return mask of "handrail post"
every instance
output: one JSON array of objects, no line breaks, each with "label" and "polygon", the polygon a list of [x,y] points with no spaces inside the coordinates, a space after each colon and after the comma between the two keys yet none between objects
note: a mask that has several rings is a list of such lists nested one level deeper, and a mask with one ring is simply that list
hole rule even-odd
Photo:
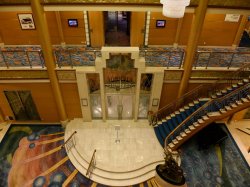
[{"label": "handrail post", "polygon": [[65,146],[72,138],[77,132],[78,131],[74,131],[70,136],[63,144],[61,147],[62,148],[66,147]]},{"label": "handrail post", "polygon": [[96,149],[95,149],[92,155],[91,160],[89,164],[88,168],[86,172],[86,176],[88,176],[91,172],[91,170],[89,170],[93,167],[91,166],[94,166],[95,161],[95,157]]}]

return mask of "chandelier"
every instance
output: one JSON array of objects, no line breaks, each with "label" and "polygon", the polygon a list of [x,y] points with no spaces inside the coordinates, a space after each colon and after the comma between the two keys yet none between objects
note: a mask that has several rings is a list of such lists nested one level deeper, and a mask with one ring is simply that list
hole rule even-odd
[{"label": "chandelier", "polygon": [[167,17],[174,18],[182,18],[184,15],[185,11],[185,7],[189,5],[190,4],[190,0],[160,0],[160,3],[163,4],[163,15]]}]

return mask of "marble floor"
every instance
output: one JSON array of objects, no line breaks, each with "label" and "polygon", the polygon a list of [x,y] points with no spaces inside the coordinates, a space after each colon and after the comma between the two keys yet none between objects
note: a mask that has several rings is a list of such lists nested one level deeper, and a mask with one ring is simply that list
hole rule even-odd
[{"label": "marble floor", "polygon": [[[147,120],[142,120],[135,122],[132,120],[109,120],[105,122],[98,120],[94,120],[91,122],[84,122],[80,119],[75,119],[68,124],[64,136],[69,137],[72,132],[77,131],[75,135],[75,143],[74,150],[69,151],[68,156],[77,169],[84,172],[86,168],[83,163],[85,159],[89,163],[93,153],[96,149],[96,164],[93,173],[99,176],[103,175],[105,179],[109,179],[110,181],[100,179],[100,177],[92,180],[105,184],[112,185],[112,184],[117,185],[116,182],[120,180],[122,185],[130,185],[129,181],[133,180],[133,184],[139,183],[148,179],[154,177],[154,172],[156,165],[164,162],[164,152],[155,135],[153,128],[149,126]],[[82,164],[75,165],[75,160]],[[138,176],[138,181],[134,180]],[[114,183],[112,183],[111,179],[114,179]]]},{"label": "marble floor", "polygon": [[[250,133],[250,120],[242,120],[240,121],[231,121],[231,123],[229,124],[227,124],[227,126],[232,136],[239,148],[242,154],[245,158],[249,166],[250,166],[250,152],[249,154],[250,148],[250,134],[247,133]],[[243,130],[238,130],[241,129]],[[242,132],[245,131],[247,132]]]}]

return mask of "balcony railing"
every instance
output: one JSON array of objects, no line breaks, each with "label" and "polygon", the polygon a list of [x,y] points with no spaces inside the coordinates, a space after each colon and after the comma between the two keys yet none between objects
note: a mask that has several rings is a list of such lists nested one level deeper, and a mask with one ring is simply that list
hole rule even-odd
[{"label": "balcony railing", "polygon": [[[221,49],[215,49],[204,49],[196,51],[196,56],[193,64],[193,68],[201,68],[206,69],[210,67],[220,67],[229,69],[235,67],[241,67],[243,63],[250,61],[250,49],[244,48],[238,48],[237,50]],[[14,67],[27,67],[32,68],[37,67],[44,68],[45,66],[43,55],[43,53],[40,47],[8,47],[0,49],[0,67],[5,67],[9,68]],[[101,56],[100,48],[90,48],[75,46],[68,46],[64,47],[53,46],[53,52],[56,64],[59,68],[64,67],[91,66],[95,66],[95,61],[97,57]],[[157,47],[153,47],[149,48],[142,48],[140,51],[140,55],[145,58],[146,66],[157,67],[175,68],[179,69],[182,68],[185,55],[185,51],[183,48],[179,48],[175,49],[170,47],[169,48]]]}]

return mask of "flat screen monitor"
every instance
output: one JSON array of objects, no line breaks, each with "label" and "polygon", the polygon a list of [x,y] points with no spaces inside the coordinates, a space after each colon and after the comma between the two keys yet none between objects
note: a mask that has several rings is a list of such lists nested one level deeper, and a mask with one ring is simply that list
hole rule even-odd
[{"label": "flat screen monitor", "polygon": [[159,28],[165,28],[166,22],[166,20],[156,20],[156,27]]},{"label": "flat screen monitor", "polygon": [[71,27],[78,27],[78,20],[76,19],[68,19],[68,26]]}]

